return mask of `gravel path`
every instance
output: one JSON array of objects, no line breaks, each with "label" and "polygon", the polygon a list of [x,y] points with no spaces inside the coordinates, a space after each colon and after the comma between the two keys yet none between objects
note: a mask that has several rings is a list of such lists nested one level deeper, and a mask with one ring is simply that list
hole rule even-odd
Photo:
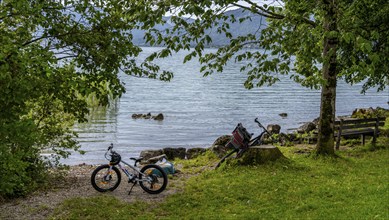
[{"label": "gravel path", "polygon": [[[37,192],[25,198],[14,199],[0,204],[0,219],[45,219],[50,216],[54,209],[64,200],[77,197],[90,197],[102,195],[93,188],[90,182],[90,176],[96,166],[87,165],[71,166],[70,169],[64,180],[56,184],[52,189],[42,192]],[[114,196],[119,199],[126,202],[133,202],[137,200],[146,201],[156,201],[158,202],[164,200],[167,196],[175,193],[181,189],[184,181],[188,176],[182,173],[178,173],[173,179],[169,177],[169,182],[166,190],[159,194],[153,195],[146,193],[137,185],[133,188],[131,195],[127,195],[132,184],[126,184],[126,182],[124,178],[119,186],[115,191],[106,193],[105,194]]]}]

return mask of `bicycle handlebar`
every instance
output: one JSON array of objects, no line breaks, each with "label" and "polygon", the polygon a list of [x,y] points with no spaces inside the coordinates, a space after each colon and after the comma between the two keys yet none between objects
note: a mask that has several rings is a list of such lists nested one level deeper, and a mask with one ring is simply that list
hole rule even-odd
[{"label": "bicycle handlebar", "polygon": [[111,143],[107,150],[108,151],[112,150],[113,148],[113,143]]},{"label": "bicycle handlebar", "polygon": [[254,118],[256,119],[254,120],[258,125],[258,126],[264,130],[268,135],[269,133],[270,138],[271,136],[270,132],[268,132],[268,130],[259,122],[258,118]]},{"label": "bicycle handlebar", "polygon": [[258,118],[254,118],[256,119],[254,120],[258,125],[259,126],[262,128],[264,128],[264,127],[258,120]]},{"label": "bicycle handlebar", "polygon": [[108,152],[110,155],[115,154],[117,153],[111,149],[113,149],[113,143],[111,143],[108,148],[105,154],[106,155],[104,155],[107,160],[111,160],[110,159],[108,156]]}]

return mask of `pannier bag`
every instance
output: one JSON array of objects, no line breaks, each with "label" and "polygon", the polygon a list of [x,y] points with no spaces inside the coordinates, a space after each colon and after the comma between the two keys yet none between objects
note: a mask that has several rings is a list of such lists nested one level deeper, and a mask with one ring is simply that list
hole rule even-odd
[{"label": "pannier bag", "polygon": [[[175,173],[175,169],[173,163],[172,163],[164,158],[161,159],[161,160],[156,163],[156,165],[160,166],[165,172],[167,174],[173,174]],[[154,174],[158,176],[158,177],[162,177],[162,174],[157,169],[153,169],[152,172],[152,174]]]},{"label": "pannier bag", "polygon": [[232,133],[232,137],[230,141],[228,142],[226,146],[230,148],[241,149],[246,149],[250,140],[252,135],[243,127],[241,123],[239,123]]}]

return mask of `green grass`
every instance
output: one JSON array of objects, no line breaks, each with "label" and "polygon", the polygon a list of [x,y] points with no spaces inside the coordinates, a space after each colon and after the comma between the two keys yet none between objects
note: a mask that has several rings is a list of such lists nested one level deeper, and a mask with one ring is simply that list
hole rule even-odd
[{"label": "green grass", "polygon": [[[186,183],[183,192],[168,197],[166,201],[157,204],[140,202],[128,204],[120,201],[110,196],[104,196],[93,198],[79,198],[68,200],[57,208],[52,218],[57,219],[65,218],[70,219],[133,219],[137,218],[144,219],[264,219],[389,219],[389,165],[389,148],[385,147],[374,151],[356,149],[340,153],[340,158],[315,158],[302,154],[293,154],[293,148],[283,148],[282,151],[290,160],[255,166],[238,167],[234,166],[222,166],[221,169],[202,171],[200,175],[190,178]],[[192,172],[205,163],[206,160],[197,159],[186,163],[183,169],[188,169]],[[202,158],[210,159],[208,155]],[[196,168],[190,168],[190,164]]]},{"label": "green grass", "polygon": [[110,196],[106,196],[102,195],[97,197],[89,198],[77,198],[64,201],[61,206],[55,210],[54,215],[50,218],[55,219],[97,219],[95,220],[104,219],[133,219],[132,217],[141,215],[145,213],[149,209],[150,205],[146,203],[142,202],[138,202],[130,204],[120,201],[114,197]]}]

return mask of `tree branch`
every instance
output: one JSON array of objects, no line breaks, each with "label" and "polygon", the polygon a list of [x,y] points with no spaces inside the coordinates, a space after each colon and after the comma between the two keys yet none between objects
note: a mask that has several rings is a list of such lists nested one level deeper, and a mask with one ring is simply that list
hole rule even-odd
[{"label": "tree branch", "polygon": [[237,7],[242,8],[249,11],[262,16],[273,19],[283,19],[284,17],[273,16],[269,14],[266,14],[266,11],[265,13],[258,10],[253,11],[253,9],[249,7],[241,5],[236,3],[233,3],[231,4]]},{"label": "tree branch", "polygon": [[78,56],[79,55],[74,54],[74,55],[65,56],[57,58],[57,61],[64,60],[62,59],[74,58]]},{"label": "tree branch", "polygon": [[254,6],[256,8],[272,16],[277,17],[280,19],[282,19],[286,16],[279,14],[275,13],[264,8],[265,7],[260,6],[256,3],[255,3],[250,0],[243,0],[247,3]]},{"label": "tree branch", "polygon": [[[250,7],[241,5],[236,3],[232,3],[232,5],[248,10],[252,12],[268,18],[273,19],[277,19],[279,20],[287,18],[284,15],[278,14],[268,10],[261,6],[249,0],[243,0],[247,3],[250,4],[256,8],[256,10],[254,10]],[[313,21],[309,19],[302,17],[301,16],[301,21],[315,27],[317,26],[316,22]]]}]

